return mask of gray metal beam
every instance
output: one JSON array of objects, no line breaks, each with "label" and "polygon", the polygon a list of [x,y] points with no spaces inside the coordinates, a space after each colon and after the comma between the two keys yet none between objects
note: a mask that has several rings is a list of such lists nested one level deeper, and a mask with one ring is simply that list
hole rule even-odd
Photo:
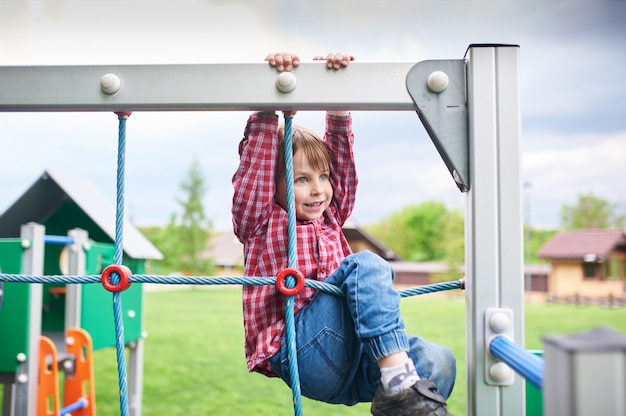
[{"label": "gray metal beam", "polygon": [[[0,111],[62,111],[73,112],[96,111],[187,111],[326,110],[330,109],[365,110],[417,110],[416,105],[407,91],[405,78],[414,63],[352,63],[347,71],[328,70],[322,62],[302,63],[293,73],[297,79],[296,89],[286,94],[276,88],[278,73],[266,63],[250,64],[145,65],[79,66],[8,66],[0,67]],[[113,74],[119,79],[120,85],[118,92],[110,94],[103,91],[101,81],[106,74]],[[106,77],[105,81],[112,81],[115,77]]]}]

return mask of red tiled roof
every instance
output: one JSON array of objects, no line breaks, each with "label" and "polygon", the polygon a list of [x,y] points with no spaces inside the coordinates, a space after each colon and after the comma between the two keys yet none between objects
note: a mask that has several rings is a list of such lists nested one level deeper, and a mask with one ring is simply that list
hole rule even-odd
[{"label": "red tiled roof", "polygon": [[626,240],[624,232],[619,230],[574,230],[576,231],[561,232],[556,235],[538,251],[538,257],[550,259],[582,259],[585,255],[594,254],[599,258],[606,258],[620,246],[626,247]]}]

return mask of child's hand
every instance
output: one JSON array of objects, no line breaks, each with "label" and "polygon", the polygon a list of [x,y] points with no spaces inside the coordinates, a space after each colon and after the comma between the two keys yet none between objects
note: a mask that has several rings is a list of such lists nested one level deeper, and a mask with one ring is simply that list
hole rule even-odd
[{"label": "child's hand", "polygon": [[329,54],[325,57],[321,56],[317,56],[312,59],[315,60],[325,60],[329,69],[338,69],[348,67],[349,63],[356,58],[352,55],[341,53],[335,54]]},{"label": "child's hand", "polygon": [[276,68],[280,72],[286,71],[290,71],[294,68],[299,66],[300,62],[298,55],[285,53],[271,53],[266,56],[265,60],[268,61],[271,66]]}]

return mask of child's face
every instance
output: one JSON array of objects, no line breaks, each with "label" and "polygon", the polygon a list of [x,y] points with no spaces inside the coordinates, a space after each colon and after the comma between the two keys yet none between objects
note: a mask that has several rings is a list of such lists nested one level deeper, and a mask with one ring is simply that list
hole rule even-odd
[{"label": "child's face", "polygon": [[[302,151],[298,150],[294,155],[293,159],[294,177],[294,192],[296,213],[296,217],[301,220],[314,220],[320,218],[325,210],[329,206],[333,196],[333,190],[330,181],[330,171],[321,172],[311,167],[308,160]],[[276,192],[276,197],[278,204],[286,210],[288,205],[287,202],[285,182],[283,180],[278,186]]]}]

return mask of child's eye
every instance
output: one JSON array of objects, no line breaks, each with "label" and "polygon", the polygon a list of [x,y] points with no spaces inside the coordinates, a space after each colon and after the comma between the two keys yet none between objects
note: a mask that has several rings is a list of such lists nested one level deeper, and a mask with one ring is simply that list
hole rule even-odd
[{"label": "child's eye", "polygon": [[295,180],[296,183],[306,183],[307,181],[308,180],[304,177],[300,177]]},{"label": "child's eye", "polygon": [[324,174],[320,175],[320,180],[324,180],[324,181],[328,180],[330,175],[328,174]]}]

